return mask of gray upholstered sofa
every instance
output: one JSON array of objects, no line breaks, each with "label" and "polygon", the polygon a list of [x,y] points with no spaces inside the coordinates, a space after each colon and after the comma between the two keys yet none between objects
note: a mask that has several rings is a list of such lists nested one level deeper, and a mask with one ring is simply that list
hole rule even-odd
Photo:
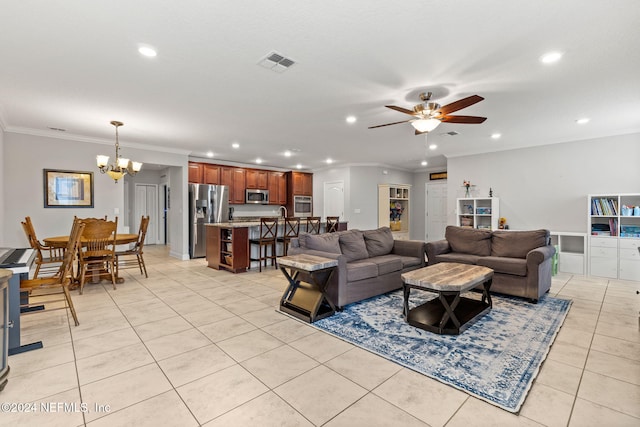
[{"label": "gray upholstered sofa", "polygon": [[496,230],[497,231],[482,230],[464,227],[448,226],[445,232],[445,240],[426,243],[428,263],[430,265],[442,262],[454,262],[479,265],[493,269],[494,273],[491,291],[529,299],[534,303],[550,289],[551,283],[552,258],[556,250],[550,243],[550,232],[546,230],[518,231]]},{"label": "gray upholstered sofa", "polygon": [[361,231],[356,229],[345,231],[315,235],[304,233],[291,240],[287,255],[306,253],[338,260],[338,268],[327,286],[327,294],[334,304],[340,308],[348,304],[398,289],[402,287],[401,273],[426,266],[425,257],[425,243],[421,241],[401,240],[394,240],[389,226],[373,230]]}]

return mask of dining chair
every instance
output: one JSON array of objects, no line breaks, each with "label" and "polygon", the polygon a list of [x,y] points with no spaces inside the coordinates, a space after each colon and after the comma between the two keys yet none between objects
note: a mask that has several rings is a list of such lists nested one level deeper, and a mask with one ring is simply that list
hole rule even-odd
[{"label": "dining chair", "polygon": [[339,216],[327,216],[326,219],[326,225],[325,232],[329,233],[338,231],[338,228]]},{"label": "dining chair", "polygon": [[288,247],[289,243],[292,238],[297,238],[299,234],[300,224],[300,217],[286,217],[284,225],[283,236],[278,237],[277,241],[283,243],[283,255],[287,257]]},{"label": "dining chair", "polygon": [[36,256],[35,262],[36,266],[33,278],[37,279],[41,273],[46,277],[55,275],[63,259],[64,248],[42,245],[38,239],[32,222],[29,216],[26,216],[24,222],[21,223],[29,242],[30,247],[35,250]]},{"label": "dining chair", "polygon": [[80,220],[85,226],[82,236],[81,247],[79,251],[80,283],[80,294],[83,294],[83,289],[86,282],[87,273],[102,275],[109,275],[113,285],[114,290],[116,289],[115,260],[116,234],[118,218],[116,217],[114,221],[107,221],[103,220],[95,221],[91,221]]},{"label": "dining chair", "polygon": [[[258,261],[260,273],[262,268],[262,263],[264,260],[264,266],[267,267],[267,260],[271,259],[271,263],[274,267],[277,256],[276,251],[278,220],[277,218],[269,217],[264,217],[260,219],[260,233],[258,239],[250,239],[249,242],[254,245],[258,245],[258,251],[259,253],[258,258],[250,258],[251,261]],[[264,256],[263,253],[263,247],[264,249]],[[269,247],[270,249],[270,255],[269,252]]]},{"label": "dining chair", "polygon": [[140,273],[145,275],[146,278],[148,278],[147,272],[143,256],[143,248],[150,218],[149,216],[142,216],[140,223],[138,234],[138,237],[133,248],[122,251],[115,251],[116,261],[115,263],[116,267],[116,277],[119,277],[119,269],[137,268],[136,267],[140,269]]},{"label": "dining chair", "polygon": [[[69,309],[74,320],[75,326],[80,325],[77,316],[69,290],[69,286],[73,280],[73,266],[83,230],[85,226],[81,221],[74,220],[68,243],[65,249],[61,263],[56,274],[52,277],[28,279],[20,281],[20,292],[29,294],[27,298],[21,298],[20,308],[21,313],[26,314],[32,314],[61,309]],[[60,306],[59,302],[65,302],[64,306]],[[38,309],[33,310],[33,306],[38,306]],[[59,297],[62,293],[63,297]]]},{"label": "dining chair", "polygon": [[306,220],[306,227],[307,233],[312,234],[319,234],[320,232],[321,217],[307,217]]}]

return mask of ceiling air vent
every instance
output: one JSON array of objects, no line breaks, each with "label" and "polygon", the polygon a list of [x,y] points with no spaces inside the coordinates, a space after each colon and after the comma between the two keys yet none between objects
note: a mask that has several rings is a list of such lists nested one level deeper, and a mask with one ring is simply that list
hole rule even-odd
[{"label": "ceiling air vent", "polygon": [[295,61],[282,55],[275,52],[271,52],[264,58],[257,63],[264,68],[270,69],[275,72],[282,73],[295,64]]},{"label": "ceiling air vent", "polygon": [[453,131],[449,131],[451,132],[447,132],[442,135],[447,135],[452,136],[459,135],[459,132]]}]

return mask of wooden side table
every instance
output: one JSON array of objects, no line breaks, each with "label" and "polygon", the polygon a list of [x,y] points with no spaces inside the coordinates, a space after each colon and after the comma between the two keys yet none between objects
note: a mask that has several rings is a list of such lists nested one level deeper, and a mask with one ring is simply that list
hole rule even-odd
[{"label": "wooden side table", "polygon": [[338,260],[305,254],[300,254],[277,258],[278,266],[287,279],[289,284],[281,299],[280,310],[302,320],[311,323],[334,314],[336,309],[334,304],[326,293],[326,287],[338,264]]}]

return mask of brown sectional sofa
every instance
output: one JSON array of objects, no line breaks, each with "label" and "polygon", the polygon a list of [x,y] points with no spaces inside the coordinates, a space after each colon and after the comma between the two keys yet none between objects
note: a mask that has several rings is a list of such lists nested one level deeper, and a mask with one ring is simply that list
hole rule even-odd
[{"label": "brown sectional sofa", "polygon": [[315,235],[303,233],[297,238],[291,239],[288,255],[306,253],[338,260],[337,274],[334,274],[327,286],[327,294],[334,304],[341,308],[348,304],[398,289],[402,287],[401,273],[426,266],[425,257],[425,243],[420,241],[394,240],[389,227],[382,227],[378,229],[362,231],[356,229],[345,231]]},{"label": "brown sectional sofa", "polygon": [[529,299],[534,303],[550,289],[551,283],[552,258],[556,250],[550,243],[550,232],[546,230],[518,231],[496,230],[497,231],[482,230],[464,227],[448,226],[445,232],[445,240],[426,243],[428,263],[430,265],[442,262],[454,262],[479,265],[493,269],[494,273],[491,291]]}]

